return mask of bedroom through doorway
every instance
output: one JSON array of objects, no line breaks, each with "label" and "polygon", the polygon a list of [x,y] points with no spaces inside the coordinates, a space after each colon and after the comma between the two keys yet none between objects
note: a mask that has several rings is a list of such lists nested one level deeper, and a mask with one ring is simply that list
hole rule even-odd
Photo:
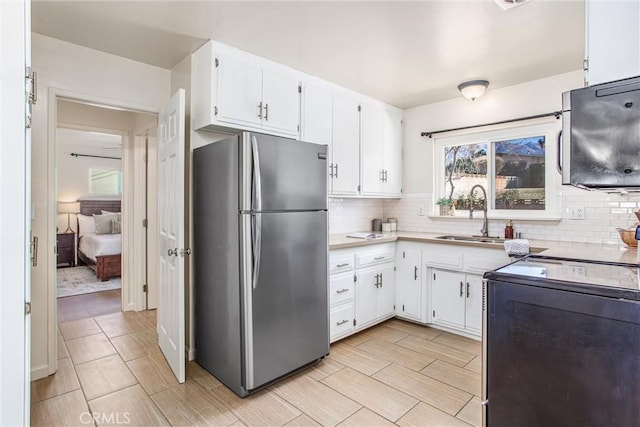
[{"label": "bedroom through doorway", "polygon": [[[57,242],[55,291],[57,306],[57,321],[61,323],[130,310],[150,308],[146,291],[142,302],[136,294],[148,281],[147,257],[148,253],[147,227],[131,227],[134,218],[147,218],[147,164],[149,132],[156,128],[157,115],[123,110],[59,98],[57,102],[57,113],[55,135],[55,170],[57,222],[56,233]],[[123,253],[128,253],[127,259],[123,259]]]}]

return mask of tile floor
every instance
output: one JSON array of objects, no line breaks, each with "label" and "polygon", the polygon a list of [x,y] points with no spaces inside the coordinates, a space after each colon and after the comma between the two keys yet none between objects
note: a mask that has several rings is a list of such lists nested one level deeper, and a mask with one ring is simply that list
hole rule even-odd
[{"label": "tile floor", "polygon": [[186,383],[178,385],[156,344],[155,311],[141,312],[121,312],[60,322],[59,327],[59,367],[57,375],[32,382],[32,425],[93,425],[123,425],[308,426],[457,426],[480,425],[480,343],[431,328],[393,319],[332,345],[330,355],[317,365],[245,399],[240,399],[195,363],[188,362]]}]

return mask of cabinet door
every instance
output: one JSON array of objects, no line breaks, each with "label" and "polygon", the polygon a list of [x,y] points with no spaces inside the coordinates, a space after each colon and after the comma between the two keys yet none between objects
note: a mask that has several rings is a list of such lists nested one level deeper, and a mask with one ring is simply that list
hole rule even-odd
[{"label": "cabinet door", "polygon": [[357,277],[355,293],[356,297],[356,327],[358,328],[376,319],[377,310],[378,280],[376,275],[380,273],[378,269],[367,269],[356,272]]},{"label": "cabinet door", "polygon": [[293,135],[298,135],[299,127],[300,102],[299,85],[299,81],[287,75],[264,68],[262,75],[262,100],[263,104],[262,117],[262,124],[264,129],[266,129]]},{"label": "cabinet door", "polygon": [[217,119],[221,121],[257,127],[261,127],[261,113],[259,107],[262,96],[262,69],[258,66],[227,55],[221,55],[219,65],[217,92],[218,90],[217,103],[218,112]]},{"label": "cabinet door", "polygon": [[333,102],[332,121],[333,127],[332,132],[331,163],[334,167],[331,187],[331,194],[338,195],[357,195],[359,183],[359,120],[358,101],[339,95],[333,95]]},{"label": "cabinet door", "polygon": [[377,302],[376,317],[378,318],[394,314],[395,310],[395,270],[393,264],[383,266],[379,267],[378,271],[380,275],[380,282],[381,284],[378,288]]},{"label": "cabinet door", "polygon": [[361,168],[362,194],[381,194],[383,182],[382,180],[383,174],[382,160],[383,152],[384,128],[385,112],[371,106],[363,105],[361,111],[361,129],[360,133],[361,149]]},{"label": "cabinet door", "polygon": [[385,112],[383,124],[383,141],[382,168],[384,172],[384,181],[382,185],[382,192],[386,195],[397,196],[401,196],[402,180],[402,126],[400,114]]},{"label": "cabinet door", "polygon": [[308,142],[327,145],[331,145],[332,131],[332,94],[328,90],[312,85],[305,84],[302,89],[301,140]]},{"label": "cabinet door", "polygon": [[465,324],[467,329],[480,335],[482,331],[482,276],[471,274],[466,274],[466,290],[465,294],[466,298],[466,315]]},{"label": "cabinet door", "polygon": [[422,318],[422,299],[421,256],[421,251],[417,250],[402,250],[402,256],[398,258],[400,261],[396,278],[396,291],[397,297],[396,310],[399,316],[412,318],[418,320]]},{"label": "cabinet door", "polygon": [[591,0],[586,2],[586,14],[587,18],[586,33],[586,48],[588,60],[588,67],[587,78],[588,86],[640,75],[640,27],[638,23],[640,16],[640,1],[595,1]]},{"label": "cabinet door", "polygon": [[432,292],[432,308],[434,313],[433,318],[433,323],[440,323],[460,328],[465,328],[465,274],[443,270],[433,269]]}]

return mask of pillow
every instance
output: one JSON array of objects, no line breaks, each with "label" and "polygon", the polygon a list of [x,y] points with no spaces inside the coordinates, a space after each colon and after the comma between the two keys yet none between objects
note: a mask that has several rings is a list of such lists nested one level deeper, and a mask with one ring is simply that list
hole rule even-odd
[{"label": "pillow", "polygon": [[96,226],[95,221],[93,216],[84,215],[82,214],[77,214],[79,229],[79,236],[86,234],[92,234],[96,233]]},{"label": "pillow", "polygon": [[111,234],[121,234],[121,220],[119,216],[115,219],[112,219],[111,222]]},{"label": "pillow", "polygon": [[112,229],[111,220],[119,218],[119,214],[114,213],[110,214],[106,214],[100,215],[94,214],[96,234],[112,234]]}]

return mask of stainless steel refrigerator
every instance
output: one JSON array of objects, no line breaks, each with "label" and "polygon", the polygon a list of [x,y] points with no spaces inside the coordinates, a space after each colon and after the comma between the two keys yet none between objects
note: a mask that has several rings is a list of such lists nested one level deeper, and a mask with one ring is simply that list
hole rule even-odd
[{"label": "stainless steel refrigerator", "polygon": [[193,155],[193,201],[195,337],[196,361],[239,396],[244,396],[329,354],[328,286],[328,240],[326,146],[260,134],[247,132],[195,149]]}]

